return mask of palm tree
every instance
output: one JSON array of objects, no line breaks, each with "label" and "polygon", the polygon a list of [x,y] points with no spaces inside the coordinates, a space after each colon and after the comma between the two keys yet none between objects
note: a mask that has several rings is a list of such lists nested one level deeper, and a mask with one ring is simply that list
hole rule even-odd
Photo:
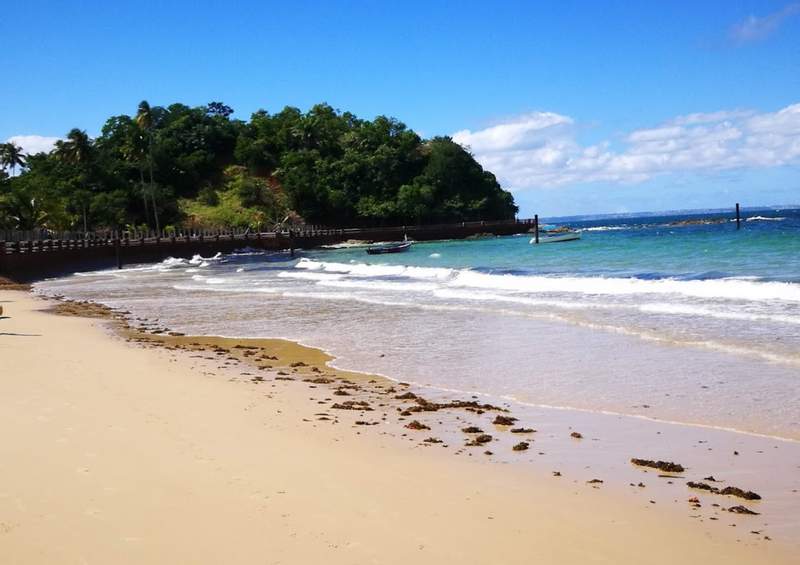
[{"label": "palm tree", "polygon": [[0,164],[5,168],[10,168],[12,177],[16,172],[16,167],[19,166],[21,167],[25,165],[25,156],[22,152],[22,148],[10,142],[0,145]]},{"label": "palm tree", "polygon": [[[92,142],[85,131],[74,128],[67,134],[66,140],[60,140],[56,142],[55,150],[58,158],[65,162],[76,166],[81,172],[81,178],[85,180],[86,170],[91,159],[92,147]],[[86,198],[87,190],[79,191],[83,197],[79,198],[82,211],[84,232],[88,231],[86,211]]]},{"label": "palm tree", "polygon": [[153,171],[153,115],[151,107],[147,101],[141,101],[138,106],[137,113],[135,121],[146,137],[147,141],[147,158],[149,173],[150,191],[156,227],[156,231],[160,233],[160,229],[155,194]]},{"label": "palm tree", "polygon": [[123,150],[125,159],[132,162],[136,162],[139,173],[139,192],[143,199],[145,223],[149,225],[149,208],[147,199],[148,191],[145,187],[144,172],[144,165],[146,150],[143,137],[137,129],[131,136],[126,143]]},{"label": "palm tree", "polygon": [[47,213],[36,199],[20,193],[13,193],[5,203],[10,219],[13,220],[15,229],[22,230],[33,230],[45,226],[47,219]]},{"label": "palm tree", "polygon": [[85,131],[73,128],[67,135],[65,140],[60,140],[55,143],[56,153],[61,159],[74,165],[85,166],[89,162],[93,143]]}]

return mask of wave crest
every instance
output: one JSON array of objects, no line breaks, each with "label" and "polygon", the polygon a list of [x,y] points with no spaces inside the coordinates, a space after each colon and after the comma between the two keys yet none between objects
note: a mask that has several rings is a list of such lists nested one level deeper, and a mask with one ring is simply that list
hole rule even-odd
[{"label": "wave crest", "polygon": [[750,302],[773,301],[800,302],[800,285],[795,283],[731,278],[692,280],[669,278],[651,280],[618,277],[529,275],[487,273],[468,269],[437,268],[396,265],[379,265],[360,263],[333,263],[316,261],[304,258],[299,261],[295,268],[307,271],[345,276],[349,279],[375,280],[384,278],[420,280],[436,282],[440,288],[459,288],[489,290],[531,294],[575,294],[591,296],[600,295],[618,296],[629,295],[675,295],[684,297],[715,300],[733,300]]}]

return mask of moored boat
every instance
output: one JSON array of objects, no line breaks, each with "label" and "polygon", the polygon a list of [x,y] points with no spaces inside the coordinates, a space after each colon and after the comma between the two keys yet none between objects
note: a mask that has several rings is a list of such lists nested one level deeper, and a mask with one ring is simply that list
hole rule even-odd
[{"label": "moored boat", "polygon": [[[538,243],[562,242],[578,240],[581,238],[581,232],[567,228],[556,228],[558,229],[541,231],[539,235]],[[530,241],[530,244],[537,244],[535,235]]]},{"label": "moored boat", "polygon": [[404,242],[391,243],[369,247],[366,252],[373,255],[380,254],[397,253],[406,251],[412,246],[412,242],[408,241]]}]

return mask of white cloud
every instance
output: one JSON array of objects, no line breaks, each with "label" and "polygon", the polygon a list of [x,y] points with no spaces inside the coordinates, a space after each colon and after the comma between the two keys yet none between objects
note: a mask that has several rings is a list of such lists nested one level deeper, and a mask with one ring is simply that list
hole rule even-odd
[{"label": "white cloud", "polygon": [[51,152],[55,144],[60,138],[56,137],[50,137],[35,135],[18,135],[8,138],[7,142],[13,143],[22,148],[23,153],[28,154],[34,154],[42,152]]},{"label": "white cloud", "polygon": [[744,110],[723,110],[721,111],[706,113],[693,113],[673,119],[671,123],[678,125],[687,125],[717,122],[727,120],[738,119],[752,115],[755,112]]},{"label": "white cloud", "polygon": [[482,165],[495,173],[503,184],[517,190],[535,187],[547,187],[599,181],[626,183],[637,183],[661,174],[772,167],[800,163],[800,102],[775,112],[759,113],[752,111],[738,110],[680,116],[655,127],[635,130],[622,137],[622,149],[613,149],[609,140],[593,145],[581,145],[576,138],[573,118],[551,113],[531,113],[479,131],[462,130],[454,134],[452,139],[471,149]]},{"label": "white cloud", "polygon": [[536,112],[518,116],[512,121],[499,124],[474,133],[468,130],[464,130],[454,133],[452,137],[458,143],[470,145],[475,152],[491,151],[523,146],[533,146],[546,139],[539,134],[547,132],[552,137],[553,127],[572,124],[572,120],[565,116],[548,112]]},{"label": "white cloud", "polygon": [[777,30],[786,19],[798,14],[800,14],[800,2],[795,2],[787,5],[780,10],[762,17],[751,15],[741,22],[734,25],[730,31],[730,37],[736,42],[740,44],[762,40],[768,37]]}]

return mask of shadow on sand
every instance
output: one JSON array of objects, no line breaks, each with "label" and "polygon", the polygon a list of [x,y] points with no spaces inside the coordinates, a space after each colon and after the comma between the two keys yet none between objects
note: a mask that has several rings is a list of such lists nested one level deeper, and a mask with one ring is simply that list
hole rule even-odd
[{"label": "shadow on sand", "polygon": [[0,337],[5,336],[9,336],[28,337],[41,337],[41,334],[26,334],[18,333],[0,332]]}]

